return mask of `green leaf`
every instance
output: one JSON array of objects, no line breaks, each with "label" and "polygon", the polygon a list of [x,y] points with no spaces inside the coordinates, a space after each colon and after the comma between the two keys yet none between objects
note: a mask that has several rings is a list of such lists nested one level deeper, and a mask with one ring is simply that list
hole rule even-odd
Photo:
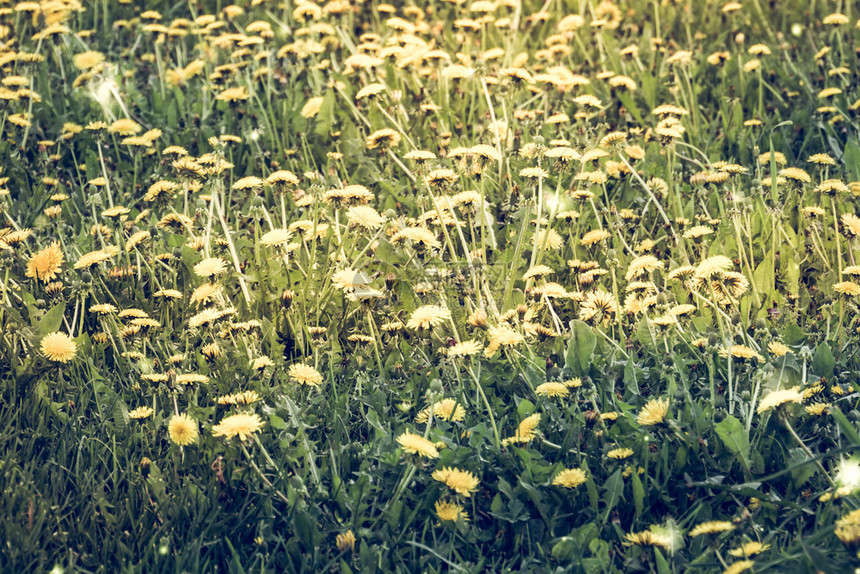
[{"label": "green leaf", "polygon": [[741,423],[736,417],[729,415],[714,427],[717,434],[728,449],[733,453],[741,457],[746,468],[749,468],[750,445],[748,433]]},{"label": "green leaf", "polygon": [[657,566],[657,570],[658,574],[671,574],[671,569],[667,561],[658,548],[654,548],[655,557],[655,561]]},{"label": "green leaf", "polygon": [[657,345],[657,341],[656,330],[653,325],[649,322],[647,318],[643,318],[639,323],[636,332],[637,339],[642,345],[649,349],[654,349]]},{"label": "green leaf", "polygon": [[571,336],[569,340],[565,360],[566,367],[571,369],[578,374],[585,374],[588,370],[592,353],[595,349],[597,344],[597,339],[591,328],[585,323],[576,319],[572,324]]},{"label": "green leaf", "polygon": [[860,179],[860,145],[854,142],[849,139],[845,146],[842,159],[846,169],[851,175],[853,179]]},{"label": "green leaf", "polygon": [[812,370],[816,375],[825,377],[829,379],[833,377],[833,372],[835,361],[829,346],[824,341],[816,347],[812,361]]},{"label": "green leaf", "polygon": [[605,491],[603,499],[606,505],[607,517],[611,510],[615,507],[622,495],[624,486],[622,473],[621,469],[617,469],[607,480],[605,484]]},{"label": "green leaf", "polygon": [[791,475],[796,487],[800,488],[808,480],[814,475],[817,470],[809,456],[800,448],[790,449],[790,456],[788,462],[788,466],[793,467]]},{"label": "green leaf", "polygon": [[315,119],[314,133],[318,135],[326,137],[332,130],[332,126],[334,122],[335,94],[332,90],[328,90],[323,98],[320,110]]},{"label": "green leaf", "polygon": [[827,408],[836,421],[841,431],[851,443],[855,447],[860,447],[860,437],[854,425],[851,424],[842,412],[839,407],[834,405]]},{"label": "green leaf", "polygon": [[527,417],[535,411],[535,405],[530,401],[526,399],[522,399],[517,406],[517,413],[520,419]]},{"label": "green leaf", "polygon": [[634,394],[639,395],[640,393],[638,382],[643,376],[642,369],[636,366],[635,362],[632,360],[628,360],[624,370],[624,377],[623,377],[625,388]]},{"label": "green leaf", "polygon": [[567,536],[568,537],[563,537],[552,547],[551,554],[554,559],[561,562],[568,562],[574,559],[579,553],[579,546],[574,538]]},{"label": "green leaf", "polygon": [[61,302],[56,305],[46,312],[44,316],[38,321],[38,335],[40,339],[48,334],[58,331],[62,323],[65,309],[65,303]]},{"label": "green leaf", "polygon": [[632,487],[635,511],[635,517],[638,519],[641,515],[644,508],[644,488],[637,472],[632,472]]},{"label": "green leaf", "polygon": [[806,340],[806,335],[802,329],[795,323],[790,323],[785,330],[783,336],[785,343],[792,346],[799,345]]}]

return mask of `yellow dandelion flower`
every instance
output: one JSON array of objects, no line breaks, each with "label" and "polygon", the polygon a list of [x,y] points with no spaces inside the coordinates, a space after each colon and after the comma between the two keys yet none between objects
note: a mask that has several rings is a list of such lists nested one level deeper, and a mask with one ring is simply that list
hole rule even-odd
[{"label": "yellow dandelion flower", "polygon": [[346,533],[338,534],[336,537],[336,546],[339,552],[343,552],[348,551],[353,551],[355,546],[356,538],[354,534],[350,529]]},{"label": "yellow dandelion flower", "polygon": [[438,458],[439,454],[438,450],[434,443],[420,435],[407,431],[397,437],[397,441],[405,452],[418,455],[427,458]]},{"label": "yellow dandelion flower", "polygon": [[744,560],[742,561],[734,562],[726,568],[723,572],[723,574],[740,574],[745,571],[753,567],[755,563],[751,560]]},{"label": "yellow dandelion flower", "polygon": [[212,433],[214,437],[224,437],[228,439],[239,437],[240,441],[244,441],[248,439],[255,433],[260,431],[264,423],[257,414],[240,413],[226,417],[219,424],[212,426]]},{"label": "yellow dandelion flower", "polygon": [[53,281],[59,274],[64,260],[64,255],[60,246],[59,242],[55,242],[32,256],[28,262],[26,276],[45,282]]},{"label": "yellow dandelion flower", "polygon": [[586,482],[587,478],[584,470],[577,468],[575,469],[565,469],[556,474],[552,481],[553,486],[559,486],[570,489],[575,488]]},{"label": "yellow dandelion flower", "polygon": [[762,553],[770,549],[770,545],[761,543],[756,541],[751,541],[743,544],[737,548],[729,550],[729,555],[736,557],[747,557]]},{"label": "yellow dandelion flower", "polygon": [[668,399],[652,399],[646,403],[637,417],[637,424],[644,426],[654,426],[664,423],[667,415],[669,404]]},{"label": "yellow dandelion flower", "polygon": [[718,533],[733,530],[735,527],[733,523],[728,521],[707,521],[699,524],[689,532],[689,537],[696,537],[701,535]]},{"label": "yellow dandelion flower", "polygon": [[667,548],[671,545],[671,541],[669,537],[649,530],[635,533],[629,533],[625,535],[627,545],[647,546]]},{"label": "yellow dandelion flower", "polygon": [[451,319],[451,313],[447,308],[437,305],[425,305],[416,309],[412,314],[407,324],[407,328],[414,330],[423,329],[431,329],[441,324],[445,321]]},{"label": "yellow dandelion flower", "polygon": [[198,423],[187,414],[179,414],[172,417],[168,425],[168,434],[171,441],[180,446],[186,446],[195,442],[199,436]]},{"label": "yellow dandelion flower", "polygon": [[129,412],[129,417],[136,420],[141,420],[149,417],[154,414],[154,410],[150,407],[143,406],[145,407],[139,407]]},{"label": "yellow dandelion flower", "polygon": [[782,405],[790,403],[801,403],[803,399],[803,395],[799,391],[798,386],[793,388],[774,391],[770,393],[762,399],[757,409],[757,413],[761,414],[771,409],[774,409]]},{"label": "yellow dandelion flower", "polygon": [[790,348],[778,341],[774,341],[768,344],[768,349],[770,353],[777,357],[783,356],[790,352]]},{"label": "yellow dandelion flower", "polygon": [[104,63],[106,57],[101,52],[93,51],[88,51],[75,55],[73,58],[73,64],[79,71],[87,71],[97,67]]},{"label": "yellow dandelion flower", "polygon": [[608,231],[601,229],[597,229],[588,232],[582,236],[580,240],[580,244],[584,246],[592,246],[612,236]]},{"label": "yellow dandelion flower", "polygon": [[279,246],[288,243],[292,235],[292,234],[288,229],[276,228],[262,235],[260,239],[260,244],[268,246]]},{"label": "yellow dandelion flower", "polygon": [[437,501],[434,506],[437,517],[443,522],[448,521],[455,522],[461,518],[464,522],[469,520],[468,514],[461,505],[447,501]]},{"label": "yellow dandelion flower", "polygon": [[[465,410],[459,402],[450,398],[445,398],[433,404],[433,417],[448,421],[463,421],[465,418]],[[418,413],[415,418],[415,422],[421,424],[425,423],[429,420],[430,410],[429,406]]]},{"label": "yellow dandelion flower", "polygon": [[196,275],[200,277],[207,278],[223,274],[226,270],[227,266],[225,261],[219,257],[214,257],[210,258],[206,258],[194,265],[193,269]]},{"label": "yellow dandelion flower", "polygon": [[77,343],[67,334],[60,332],[54,332],[43,337],[40,344],[40,349],[43,355],[49,360],[64,363],[70,362],[75,357],[77,348]]},{"label": "yellow dandelion flower", "polygon": [[554,382],[546,382],[539,385],[535,388],[535,392],[537,395],[552,398],[560,397],[561,398],[568,396],[570,392],[568,387],[564,383]]},{"label": "yellow dandelion flower", "polygon": [[477,354],[482,350],[483,346],[479,341],[470,340],[459,343],[452,346],[447,349],[447,354],[449,357],[470,356]]},{"label": "yellow dandelion flower", "polygon": [[507,445],[513,443],[527,443],[534,439],[536,435],[535,431],[541,419],[541,413],[534,413],[521,421],[514,436],[508,438],[503,441],[503,444]]},{"label": "yellow dandelion flower", "polygon": [[477,490],[479,483],[479,479],[471,472],[449,467],[445,467],[435,471],[431,475],[434,480],[441,482],[458,494],[465,497],[470,497],[472,492]]},{"label": "yellow dandelion flower", "polygon": [[319,386],[323,381],[323,375],[313,367],[302,363],[298,363],[290,366],[288,370],[288,374],[289,378],[298,384],[312,386]]},{"label": "yellow dandelion flower", "polygon": [[623,460],[628,458],[634,454],[633,450],[629,448],[617,448],[611,450],[607,452],[606,456],[613,459],[618,460]]}]

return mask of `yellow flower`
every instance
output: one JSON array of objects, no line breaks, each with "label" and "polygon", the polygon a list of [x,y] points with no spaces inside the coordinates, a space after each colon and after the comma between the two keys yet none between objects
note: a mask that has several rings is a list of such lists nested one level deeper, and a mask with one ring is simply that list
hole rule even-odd
[{"label": "yellow flower", "polygon": [[447,354],[449,357],[468,356],[474,355],[480,352],[483,347],[481,343],[473,340],[469,340],[453,345],[447,349]]},{"label": "yellow flower", "polygon": [[300,113],[303,118],[309,119],[315,117],[319,112],[321,108],[324,98],[322,97],[312,97],[306,102],[302,108]]},{"label": "yellow flower", "polygon": [[354,533],[349,529],[346,533],[338,534],[336,537],[336,547],[340,552],[344,552],[348,550],[353,552],[356,539]]},{"label": "yellow flower", "polygon": [[616,448],[607,452],[607,457],[617,460],[622,460],[627,458],[633,455],[633,450],[629,448]]},{"label": "yellow flower", "polygon": [[55,332],[49,334],[42,338],[40,348],[43,355],[51,361],[66,363],[72,360],[75,356],[77,347],[77,343],[67,334],[60,332]]},{"label": "yellow flower", "polygon": [[[465,418],[465,410],[461,403],[450,398],[446,398],[433,404],[433,417],[448,421],[463,421]],[[415,422],[421,424],[425,423],[429,420],[430,408],[428,407],[418,413],[415,418]]]},{"label": "yellow flower", "polygon": [[844,281],[833,284],[834,291],[839,294],[848,297],[853,297],[860,296],[860,285],[851,281]]},{"label": "yellow flower", "polygon": [[150,417],[154,414],[154,410],[150,407],[139,407],[129,412],[129,417],[133,419],[140,420]]},{"label": "yellow flower", "polygon": [[616,314],[617,310],[617,303],[612,295],[605,291],[599,290],[588,293],[580,308],[580,318],[585,321],[598,320],[608,322],[612,315]]},{"label": "yellow flower", "polygon": [[534,413],[521,421],[514,436],[507,438],[503,441],[504,446],[513,443],[527,443],[534,439],[536,435],[535,431],[541,419],[541,413]]},{"label": "yellow flower", "polygon": [[743,359],[755,359],[760,362],[764,362],[764,358],[754,350],[744,345],[732,345],[731,350],[721,349],[720,351],[720,355],[726,357],[730,355],[736,358]]},{"label": "yellow flower", "polygon": [[81,71],[86,71],[95,68],[100,65],[105,61],[105,55],[96,51],[88,51],[75,55],[73,58],[73,63],[76,68]]},{"label": "yellow flower", "polygon": [[416,309],[412,314],[407,324],[407,328],[415,330],[422,329],[430,329],[439,325],[446,320],[451,319],[451,313],[447,308],[437,305],[425,305]]},{"label": "yellow flower", "polygon": [[382,226],[384,219],[373,207],[364,205],[354,206],[349,208],[346,215],[348,220],[351,225],[363,228],[369,230],[375,230]]},{"label": "yellow flower", "polygon": [[795,403],[799,403],[803,401],[803,396],[799,391],[797,386],[792,388],[774,391],[770,393],[762,399],[757,409],[757,413],[761,414],[769,410],[791,402]]},{"label": "yellow flower", "polygon": [[248,100],[250,96],[247,90],[244,86],[239,87],[229,88],[224,90],[216,96],[216,100],[230,102],[235,102]]},{"label": "yellow flower", "polygon": [[32,256],[27,265],[27,269],[26,276],[46,282],[51,281],[57,277],[60,271],[64,258],[59,242],[55,242]]},{"label": "yellow flower", "polygon": [[470,497],[472,492],[478,489],[479,479],[471,472],[449,467],[444,467],[443,469],[437,470],[432,473],[432,478],[444,484],[457,493],[465,497]]},{"label": "yellow flower", "polygon": [[738,557],[746,557],[756,555],[769,549],[771,545],[762,543],[755,541],[751,541],[743,544],[739,547],[728,551],[731,556]]},{"label": "yellow flower", "polygon": [[790,352],[790,348],[778,341],[774,341],[768,344],[768,349],[770,353],[777,357],[781,357],[785,355]]},{"label": "yellow flower", "polygon": [[244,190],[255,189],[261,187],[264,183],[262,179],[258,177],[254,176],[249,176],[242,178],[233,183],[232,189],[239,190]]},{"label": "yellow flower", "polygon": [[666,548],[670,546],[671,540],[666,536],[665,536],[649,530],[636,533],[630,533],[626,534],[627,544],[639,546],[650,546]]},{"label": "yellow flower", "polygon": [[604,240],[610,237],[612,235],[610,233],[602,229],[598,229],[587,232],[580,240],[580,244],[584,246],[591,246]]},{"label": "yellow flower", "polygon": [[652,426],[664,423],[668,410],[669,403],[668,399],[654,399],[647,402],[640,412],[637,418],[637,423],[643,426]]},{"label": "yellow flower", "polygon": [[106,248],[89,252],[81,256],[74,265],[74,269],[84,269],[110,259],[119,250],[114,246],[108,246]]},{"label": "yellow flower", "polygon": [[121,136],[131,136],[137,134],[143,129],[142,126],[133,120],[125,118],[121,118],[113,122],[108,129],[109,133],[114,133]]},{"label": "yellow flower", "polygon": [[705,534],[713,534],[733,530],[735,527],[733,523],[728,521],[707,521],[699,524],[689,532],[689,537],[696,537]]},{"label": "yellow flower", "polygon": [[435,504],[435,510],[438,518],[442,521],[447,521],[456,522],[460,517],[464,522],[469,520],[468,515],[461,505],[452,502],[444,501],[437,501]]},{"label": "yellow flower", "polygon": [[264,423],[257,414],[251,414],[241,413],[225,417],[219,424],[212,427],[213,437],[225,437],[229,439],[238,436],[241,441],[246,440],[261,429]]},{"label": "yellow flower", "polygon": [[836,521],[836,527],[834,533],[845,546],[853,550],[860,546],[860,509],[851,512]]},{"label": "yellow flower", "polygon": [[384,128],[371,133],[366,139],[366,145],[368,149],[374,149],[378,148],[383,149],[394,147],[400,143],[401,139],[401,134],[390,128]]},{"label": "yellow flower", "polygon": [[426,458],[439,458],[439,453],[435,444],[422,436],[406,431],[396,439],[405,452],[422,456]]},{"label": "yellow flower", "polygon": [[831,406],[830,403],[815,403],[805,406],[804,409],[808,414],[815,416],[821,416],[827,413],[827,409]]},{"label": "yellow flower", "polygon": [[720,275],[725,271],[729,269],[733,266],[732,260],[727,257],[721,255],[717,255],[706,259],[699,264],[695,271],[695,277],[698,279],[710,279],[715,276]]},{"label": "yellow flower", "polygon": [[268,232],[261,236],[260,243],[267,246],[277,246],[282,245],[288,242],[292,234],[287,229],[277,228]]},{"label": "yellow flower", "polygon": [[565,469],[559,472],[553,479],[552,484],[556,486],[561,486],[570,489],[574,488],[586,482],[586,474],[584,470],[578,468],[574,469]]},{"label": "yellow flower", "polygon": [[182,446],[186,446],[196,441],[198,436],[198,429],[197,422],[187,414],[180,414],[172,417],[168,425],[168,432],[170,440],[176,444]]},{"label": "yellow flower", "polygon": [[213,257],[211,258],[203,259],[192,268],[197,276],[206,278],[222,274],[226,271],[226,263],[221,257]]},{"label": "yellow flower", "polygon": [[539,385],[535,388],[535,393],[538,395],[552,398],[557,397],[565,397],[569,395],[569,389],[565,384],[557,382],[547,382]]},{"label": "yellow flower", "polygon": [[733,563],[727,567],[723,572],[723,574],[739,574],[751,568],[755,563],[751,560],[744,560]]},{"label": "yellow flower", "polygon": [[323,375],[313,367],[302,363],[298,363],[290,366],[288,370],[288,376],[295,382],[303,385],[316,386],[320,385],[323,381]]}]

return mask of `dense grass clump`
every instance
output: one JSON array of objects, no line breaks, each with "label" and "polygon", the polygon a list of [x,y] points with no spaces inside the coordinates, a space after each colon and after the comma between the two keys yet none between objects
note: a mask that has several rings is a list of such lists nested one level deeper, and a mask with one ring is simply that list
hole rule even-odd
[{"label": "dense grass clump", "polygon": [[3,572],[765,572],[848,572],[860,566],[860,442],[858,401],[860,350],[860,148],[859,21],[853,2],[562,1],[478,0],[386,4],[375,0],[208,2],[45,0],[0,4],[0,501]]}]

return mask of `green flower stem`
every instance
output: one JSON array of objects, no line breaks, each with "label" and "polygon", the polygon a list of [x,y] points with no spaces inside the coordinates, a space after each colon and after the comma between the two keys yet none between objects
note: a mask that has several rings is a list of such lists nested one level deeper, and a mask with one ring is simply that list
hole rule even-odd
[{"label": "green flower stem", "polygon": [[272,484],[269,480],[263,473],[251,456],[244,444],[240,442],[240,447],[249,463],[267,487],[270,488],[279,499],[286,504],[290,505],[290,502],[286,496]]}]

